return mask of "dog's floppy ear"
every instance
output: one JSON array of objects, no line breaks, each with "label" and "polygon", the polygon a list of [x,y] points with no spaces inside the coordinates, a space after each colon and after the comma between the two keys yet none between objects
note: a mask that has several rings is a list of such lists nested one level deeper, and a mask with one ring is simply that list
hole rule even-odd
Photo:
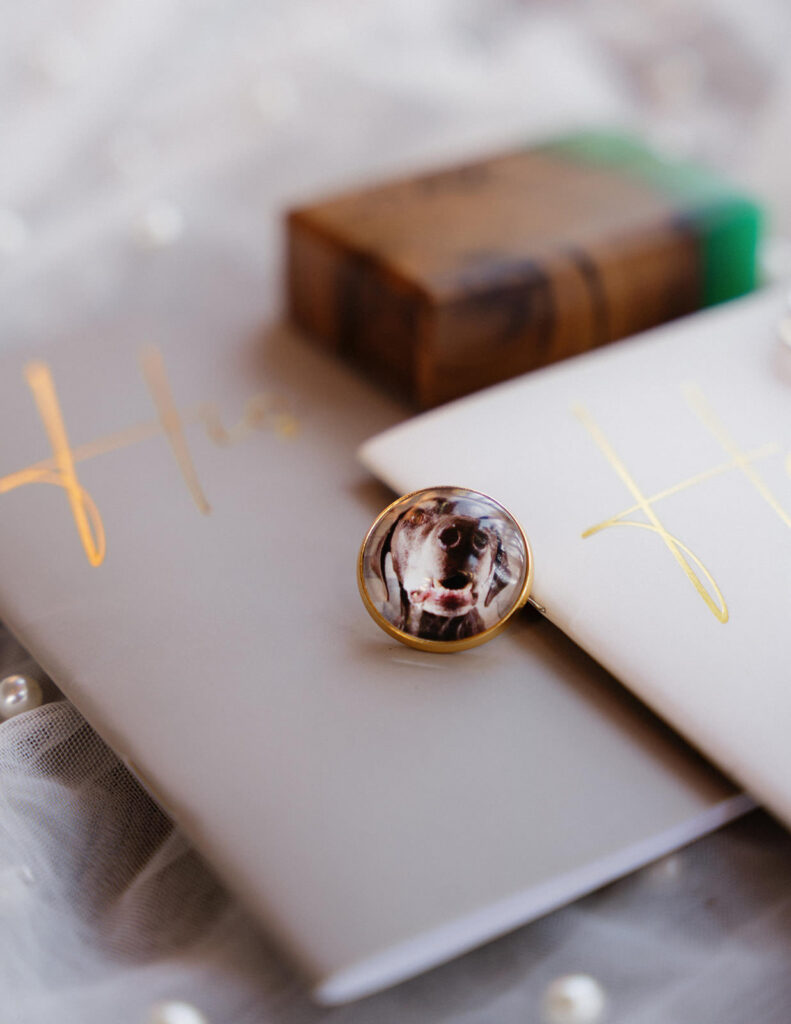
[{"label": "dog's floppy ear", "polygon": [[498,541],[497,550],[494,561],[494,570],[490,587],[484,602],[484,606],[488,607],[493,599],[497,596],[511,580],[507,555],[501,541],[498,535]]},{"label": "dog's floppy ear", "polygon": [[387,555],[391,550],[391,542],[396,528],[403,517],[406,513],[402,512],[395,520],[389,529],[383,536],[379,542],[377,549],[373,552],[370,561],[371,567],[384,585],[387,591],[388,588],[385,565]]}]

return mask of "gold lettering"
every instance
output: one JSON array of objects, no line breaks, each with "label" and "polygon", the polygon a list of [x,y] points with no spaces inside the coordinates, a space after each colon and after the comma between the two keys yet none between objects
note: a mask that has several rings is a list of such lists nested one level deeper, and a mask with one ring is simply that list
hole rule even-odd
[{"label": "gold lettering", "polygon": [[197,507],[202,514],[208,515],[211,509],[202,488],[191,456],[184,432],[180,413],[173,399],[163,358],[160,351],[155,346],[148,346],[141,352],[141,365],[146,382],[157,409],[161,426],[166,435],[184,481]]},{"label": "gold lettering", "polygon": [[[760,474],[755,464],[770,456],[779,454],[781,450],[778,444],[769,444],[751,451],[744,451],[731,435],[698,386],[689,383],[682,385],[682,392],[690,409],[728,455],[729,460],[648,497],[643,495],[599,427],[583,407],[576,407],[574,411],[602,452],[637,500],[632,506],[590,527],[581,534],[585,539],[607,528],[618,526],[636,526],[659,534],[715,616],[724,623],[728,617],[727,605],[712,575],[694,553],[666,530],[656,516],[653,506],[657,502],[729,471],[738,470],[786,526],[791,527],[791,516]],[[642,510],[649,522],[631,521],[625,517]],[[785,458],[785,468],[791,475],[791,453]]]},{"label": "gold lettering", "polygon": [[81,483],[76,472],[77,464],[165,434],[169,442],[181,473],[199,510],[206,515],[210,510],[193,465],[184,432],[184,424],[202,424],[209,439],[221,446],[233,446],[255,431],[271,428],[284,438],[296,434],[298,423],[282,402],[273,396],[258,393],[247,401],[241,421],[229,429],[224,428],[217,408],[209,403],[203,403],[181,413],[173,400],[162,357],[157,349],[150,347],[140,354],[143,371],[158,412],[158,420],[139,424],[73,448],[70,445],[50,369],[44,362],[32,362],[24,370],[49,440],[53,455],[0,478],[0,495],[30,484],[46,484],[58,486],[66,490],[72,515],[88,560],[93,567],[103,563],[106,551],[105,529],[96,503]]},{"label": "gold lettering", "polygon": [[783,507],[753,465],[749,455],[741,450],[712,409],[702,392],[696,385],[688,383],[682,386],[683,393],[690,408],[731,458],[734,467],[740,470],[745,477],[785,525],[791,528],[791,516]]},{"label": "gold lettering", "polygon": [[642,511],[649,522],[643,522],[624,519],[625,512],[583,533],[583,537],[610,526],[629,526],[648,530],[658,535],[714,616],[722,623],[728,622],[729,613],[724,597],[712,575],[694,553],[677,538],[671,535],[659,518],[653,506],[653,499],[646,497],[622,461],[597,423],[582,405],[574,406],[574,413],[591,436],[595,443],[634,498],[636,503],[630,511]]},{"label": "gold lettering", "polygon": [[91,565],[98,566],[103,562],[106,550],[105,532],[98,510],[90,497],[79,482],[71,449],[50,369],[45,363],[36,361],[26,365],[25,376],[34,398],[54,455],[54,469],[40,470],[25,482],[43,482],[61,486],[66,490],[71,510],[83,548]]},{"label": "gold lettering", "polygon": [[[660,500],[681,492],[693,486],[723,474],[737,467],[737,462],[731,460],[682,481],[651,496],[647,500],[653,504]],[[640,504],[635,504],[615,515],[589,528],[582,535],[584,539],[602,530],[615,525],[626,516],[640,509]],[[757,461],[776,454],[780,451],[780,446],[776,444],[769,444],[746,454],[745,459],[752,461]]]},{"label": "gold lettering", "polygon": [[238,443],[254,431],[262,429],[270,425],[280,434],[285,437],[293,436],[297,429],[296,421],[281,402],[271,396],[257,393],[247,401],[241,421],[229,430],[224,427],[218,410],[214,404],[206,403],[200,407],[197,417],[203,422],[208,437],[215,443],[221,446],[230,446]]}]

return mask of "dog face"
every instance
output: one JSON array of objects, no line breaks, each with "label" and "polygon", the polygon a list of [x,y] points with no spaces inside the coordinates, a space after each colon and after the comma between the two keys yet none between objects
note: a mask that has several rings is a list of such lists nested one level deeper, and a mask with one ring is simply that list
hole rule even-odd
[{"label": "dog face", "polygon": [[396,521],[385,544],[391,554],[394,573],[411,610],[447,618],[469,615],[488,606],[495,596],[509,581],[508,565],[498,526],[493,518],[476,515],[473,510],[464,508],[464,502],[435,497],[408,510]]},{"label": "dog face", "polygon": [[364,602],[374,618],[389,632],[411,644],[402,634],[443,645],[471,639],[504,622],[523,603],[531,573],[529,548],[517,522],[503,507],[483,493],[460,487],[438,487],[412,492],[390,505],[377,519],[365,539],[360,554],[358,579]]}]

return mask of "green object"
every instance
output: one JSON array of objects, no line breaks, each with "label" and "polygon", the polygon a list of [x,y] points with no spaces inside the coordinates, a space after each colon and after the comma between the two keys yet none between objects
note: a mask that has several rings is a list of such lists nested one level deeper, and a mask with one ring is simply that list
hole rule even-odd
[{"label": "green object", "polygon": [[761,206],[710,171],[696,164],[664,158],[634,137],[610,131],[584,131],[547,143],[539,148],[547,152],[606,168],[637,179],[665,195],[698,233],[701,248],[703,292],[700,305],[709,306],[749,293],[758,285],[757,248],[763,231],[764,215]]}]

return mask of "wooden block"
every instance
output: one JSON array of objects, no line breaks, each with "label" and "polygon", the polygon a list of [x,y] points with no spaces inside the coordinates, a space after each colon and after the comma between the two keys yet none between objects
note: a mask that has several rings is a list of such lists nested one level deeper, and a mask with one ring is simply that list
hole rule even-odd
[{"label": "wooden block", "polygon": [[760,226],[759,207],[698,168],[667,163],[637,143],[616,136],[588,133],[555,142],[335,198],[291,211],[288,216],[288,286],[291,317],[316,341],[367,370],[394,392],[426,408],[751,290],[755,283],[755,255]]}]

